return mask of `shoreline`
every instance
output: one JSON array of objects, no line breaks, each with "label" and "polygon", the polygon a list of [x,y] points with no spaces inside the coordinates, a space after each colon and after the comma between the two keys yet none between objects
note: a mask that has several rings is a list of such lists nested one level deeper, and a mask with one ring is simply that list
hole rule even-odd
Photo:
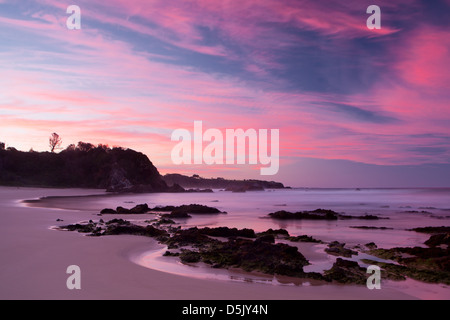
[{"label": "shoreline", "polygon": [[[2,203],[0,230],[5,240],[0,245],[3,258],[1,280],[4,285],[0,291],[0,298],[5,299],[145,299],[158,300],[211,299],[215,300],[228,299],[284,300],[317,299],[415,299],[415,297],[392,288],[371,291],[364,287],[329,284],[322,286],[294,287],[288,286],[269,286],[265,284],[232,282],[216,280],[194,279],[142,267],[132,262],[131,257],[138,252],[142,252],[158,246],[155,240],[136,236],[111,236],[99,238],[84,237],[75,233],[63,233],[48,229],[58,219],[63,217],[65,224],[92,219],[96,214],[91,211],[76,211],[72,210],[58,211],[17,205],[17,200],[38,198],[43,189],[26,189],[17,195],[17,188],[0,187],[0,199]],[[65,286],[66,279],[65,268],[78,262],[83,272],[83,283],[82,290],[78,292],[69,291]],[[81,190],[54,190],[44,190],[56,196],[67,196]]]}]

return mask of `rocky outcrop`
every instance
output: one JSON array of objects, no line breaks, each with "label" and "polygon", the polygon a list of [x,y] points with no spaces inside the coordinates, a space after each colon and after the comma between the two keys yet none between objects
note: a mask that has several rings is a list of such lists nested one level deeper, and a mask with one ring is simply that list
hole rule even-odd
[{"label": "rocky outcrop", "polygon": [[442,226],[438,227],[422,227],[411,229],[409,230],[411,231],[415,231],[415,232],[431,234],[442,233],[450,233],[450,227],[446,226]]},{"label": "rocky outcrop", "polygon": [[124,215],[133,214],[142,214],[160,212],[171,212],[162,216],[166,218],[188,218],[192,217],[188,214],[224,214],[227,212],[222,212],[216,208],[196,204],[177,206],[170,206],[150,208],[147,204],[141,204],[129,209],[122,207],[118,207],[116,210],[112,209],[103,209],[100,213],[100,215],[107,214],[120,214]]},{"label": "rocky outcrop", "polygon": [[300,253],[296,247],[292,247],[284,244],[275,244],[265,241],[238,239],[231,238],[228,242],[217,242],[211,243],[205,248],[196,253],[188,250],[189,256],[194,258],[196,262],[203,262],[217,268],[239,268],[245,271],[259,271],[268,274],[274,274],[290,276],[296,276],[305,275],[303,267],[309,264],[305,257]]},{"label": "rocky outcrop", "polygon": [[367,281],[367,276],[366,269],[360,267],[358,263],[354,261],[345,260],[338,257],[333,266],[330,270],[325,271],[324,276],[329,281],[335,281],[339,283],[348,284],[356,284],[365,285]]},{"label": "rocky outcrop", "polygon": [[162,216],[170,219],[187,218],[191,218],[190,214],[198,215],[203,214],[227,214],[221,211],[216,208],[203,205],[196,204],[184,205],[176,207],[175,206],[157,207],[149,210],[155,212],[171,212]]},{"label": "rocky outcrop", "polygon": [[429,246],[428,248],[418,247],[411,248],[399,247],[388,249],[373,249],[369,251],[369,254],[380,258],[397,262],[397,264],[387,263],[382,263],[375,261],[371,261],[365,262],[378,265],[393,277],[397,277],[404,278],[409,277],[421,281],[433,283],[439,283],[450,284],[450,261],[449,234],[440,234],[431,236],[425,243]]},{"label": "rocky outcrop", "polygon": [[310,236],[304,235],[299,235],[301,236],[292,237],[288,237],[287,239],[292,242],[297,242],[314,243],[324,243],[320,240],[318,240]]},{"label": "rocky outcrop", "polygon": [[312,211],[290,212],[283,210],[268,214],[272,219],[281,220],[347,220],[352,219],[367,220],[371,220],[388,219],[390,218],[381,218],[377,216],[367,214],[363,216],[353,216],[340,214],[332,210],[319,209]]},{"label": "rocky outcrop", "polygon": [[331,255],[337,256],[341,256],[345,257],[350,258],[354,255],[358,255],[358,252],[345,248],[345,243],[339,243],[338,241],[334,241],[327,246],[329,247],[325,249],[325,252]]},{"label": "rocky outcrop", "polygon": [[210,179],[201,177],[197,175],[190,177],[178,174],[166,174],[163,178],[166,183],[170,186],[171,185],[177,184],[185,188],[202,189],[221,189],[234,192],[259,191],[262,191],[266,189],[281,189],[285,188],[283,184],[278,182],[255,180],[227,180],[222,178]]},{"label": "rocky outcrop", "polygon": [[338,220],[338,213],[334,212],[335,211],[329,210],[318,209],[313,211],[308,211],[298,212],[294,213],[285,211],[280,211],[268,214],[271,218],[279,220]]},{"label": "rocky outcrop", "polygon": [[444,234],[440,234],[432,235],[425,243],[426,245],[430,247],[435,247],[443,245],[449,246],[450,244],[450,233],[442,233]]}]

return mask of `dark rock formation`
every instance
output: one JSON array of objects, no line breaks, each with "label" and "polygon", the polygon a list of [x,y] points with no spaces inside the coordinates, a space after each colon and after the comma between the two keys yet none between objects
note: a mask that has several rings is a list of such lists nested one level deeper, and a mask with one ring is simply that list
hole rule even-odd
[{"label": "dark rock formation", "polygon": [[209,243],[218,242],[218,241],[211,238],[205,234],[201,233],[197,227],[183,230],[179,230],[169,239],[165,243],[171,248],[176,248],[189,246],[196,247],[203,247]]},{"label": "dark rock formation", "polygon": [[256,243],[263,242],[274,244],[275,243],[275,239],[274,235],[261,235],[263,236],[259,236],[255,241]]},{"label": "dark rock formation", "polygon": [[192,216],[185,212],[173,212],[169,214],[164,214],[162,217],[169,219],[182,219],[191,218]]},{"label": "dark rock formation", "polygon": [[339,215],[339,219],[346,220],[354,219],[361,220],[376,220],[384,219],[386,220],[390,218],[386,217],[380,217],[372,215],[369,215],[367,214],[363,216],[357,216],[343,215]]},{"label": "dark rock formation", "polygon": [[88,224],[83,224],[85,225],[80,224],[76,224],[72,225],[61,226],[60,229],[71,231],[77,231],[80,233],[93,233],[97,228],[95,224],[94,223],[90,223]]},{"label": "dark rock formation", "polygon": [[200,250],[201,261],[220,268],[240,268],[246,271],[259,271],[268,274],[274,274],[290,276],[304,276],[303,267],[309,264],[305,257],[300,253],[296,247],[292,247],[284,244],[275,244],[264,241],[256,241],[241,239],[231,239],[227,242],[216,242],[212,243],[205,249]]},{"label": "dark rock formation", "polygon": [[340,283],[349,284],[356,284],[365,285],[367,281],[368,276],[365,269],[359,266],[357,262],[345,260],[340,258],[338,258],[330,270],[324,271],[325,278],[331,281],[336,281]]},{"label": "dark rock formation", "polygon": [[284,210],[268,214],[271,218],[279,220],[339,220],[337,219],[343,220],[356,219],[365,220],[369,220],[390,219],[388,218],[381,218],[373,215],[355,216],[343,215],[331,210],[319,209],[313,211],[291,212],[284,211]]},{"label": "dark rock formation", "polygon": [[425,243],[426,245],[430,247],[434,247],[444,245],[450,246],[450,233],[443,233],[445,234],[440,234],[432,235]]},{"label": "dark rock formation", "polygon": [[256,235],[253,229],[242,229],[240,230],[236,228],[220,227],[216,227],[218,228],[208,228],[198,229],[199,233],[210,236],[217,237],[237,237],[252,238],[256,238]]},{"label": "dark rock formation", "polygon": [[[388,272],[403,277],[409,277],[421,281],[433,283],[439,283],[450,284],[450,249],[448,245],[448,236],[443,234],[436,237],[432,236],[427,242],[430,247],[426,248],[419,247],[407,248],[400,247],[388,249],[374,249],[369,252],[372,255],[385,259],[396,261],[399,265],[387,263],[372,263],[378,265],[383,268]],[[438,247],[442,244],[445,244],[446,248]]]},{"label": "dark rock formation", "polygon": [[271,229],[267,229],[269,230],[259,233],[258,232],[258,236],[267,235],[281,236],[288,237],[290,236],[287,230],[281,229],[275,230]]},{"label": "dark rock formation", "polygon": [[157,207],[148,210],[154,212],[170,212],[170,214],[163,215],[163,217],[171,219],[184,218],[191,218],[190,214],[224,214],[227,212],[222,212],[216,208],[202,205],[194,204],[189,205],[184,205],[176,207],[175,206]]},{"label": "dark rock formation", "polygon": [[144,214],[149,212],[150,210],[150,209],[147,204],[140,204],[142,205],[138,205],[131,209],[130,208],[130,213],[133,214]]},{"label": "dark rock formation", "polygon": [[306,211],[293,213],[285,211],[280,211],[268,214],[271,218],[279,220],[338,220],[338,215],[335,211],[329,210],[318,209],[314,211]]},{"label": "dark rock formation", "polygon": [[118,208],[117,206],[116,213],[119,214],[129,214],[131,213],[130,210],[119,206]]},{"label": "dark rock formation", "polygon": [[394,230],[393,228],[383,227],[379,227],[363,226],[350,226],[350,228],[358,229],[369,230]]},{"label": "dark rock formation", "polygon": [[314,239],[313,237],[305,235],[301,235],[299,236],[286,238],[290,241],[293,242],[298,242],[315,243],[324,243],[320,240]]},{"label": "dark rock formation", "polygon": [[107,209],[104,209],[99,213],[104,214],[117,214],[117,211],[113,209],[105,208]]},{"label": "dark rock formation", "polygon": [[415,232],[431,234],[438,233],[450,233],[450,227],[444,226],[440,226],[442,227],[422,227],[418,228],[410,229],[410,231],[415,231]]},{"label": "dark rock formation", "polygon": [[374,242],[370,242],[370,243],[365,244],[366,247],[371,250],[376,249],[378,248],[376,244]]},{"label": "dark rock formation", "polygon": [[200,253],[194,251],[188,250],[183,250],[179,256],[182,263],[196,263],[200,262],[202,257]]},{"label": "dark rock formation", "polygon": [[329,247],[325,249],[325,252],[331,255],[337,256],[341,256],[345,257],[350,258],[354,255],[358,255],[358,252],[345,248],[345,243],[340,243],[336,241],[334,241],[327,246]]}]

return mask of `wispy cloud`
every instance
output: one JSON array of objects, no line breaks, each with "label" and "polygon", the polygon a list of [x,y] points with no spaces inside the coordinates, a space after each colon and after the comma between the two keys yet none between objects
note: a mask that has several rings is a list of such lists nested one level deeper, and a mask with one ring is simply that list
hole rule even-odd
[{"label": "wispy cloud", "polygon": [[[78,0],[77,4],[82,8],[82,31],[69,31],[65,25],[69,1],[17,1],[0,1],[0,63],[3,75],[0,79],[0,139],[23,149],[45,149],[49,132],[58,131],[67,144],[81,140],[127,146],[147,152],[159,167],[176,170],[170,163],[171,132],[178,128],[190,129],[194,120],[203,120],[205,126],[217,128],[278,128],[282,130],[281,150],[284,161],[305,157],[348,160],[381,165],[435,163],[448,163],[450,158],[449,133],[450,110],[448,104],[450,30],[447,21],[425,1],[381,1],[383,23],[382,32],[373,32],[366,28],[368,1],[277,1],[231,1],[181,0],[176,3],[160,0],[112,0],[107,2]],[[449,4],[441,0],[440,5],[448,8]],[[206,168],[212,172],[221,168]]]}]

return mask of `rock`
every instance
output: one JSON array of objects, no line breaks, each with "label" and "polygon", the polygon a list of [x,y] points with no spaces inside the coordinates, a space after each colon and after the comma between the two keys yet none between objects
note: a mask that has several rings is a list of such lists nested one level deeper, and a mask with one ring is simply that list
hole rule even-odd
[{"label": "rock", "polygon": [[182,193],[187,191],[184,188],[177,184],[172,185],[174,186],[169,187],[169,192],[174,193]]},{"label": "rock", "polygon": [[279,236],[277,235],[289,237],[290,236],[288,232],[289,231],[287,231],[283,229],[273,230],[274,229],[269,229],[266,231],[262,232],[258,234],[258,236],[263,235],[270,235]]},{"label": "rock", "polygon": [[370,242],[370,243],[365,244],[366,247],[371,250],[374,249],[378,248],[377,247],[377,246],[374,242]]},{"label": "rock", "polygon": [[413,231],[421,233],[426,233],[430,234],[437,233],[450,233],[450,227],[444,226],[440,226],[442,227],[425,227],[419,228],[409,229],[409,231]]},{"label": "rock", "polygon": [[129,214],[131,213],[130,210],[119,206],[116,210],[117,214]]},{"label": "rock", "polygon": [[156,212],[170,212],[174,211],[174,210],[179,207],[171,206],[159,206],[149,209],[149,211]]},{"label": "rock", "polygon": [[192,217],[188,214],[223,214],[226,212],[222,212],[216,208],[195,204],[185,205],[174,207],[176,206],[157,207],[148,210],[150,211],[157,212],[171,212],[171,213],[163,216],[163,217],[175,219],[178,218],[188,218]]},{"label": "rock", "polygon": [[62,229],[64,229],[70,231],[77,231],[80,233],[91,233],[95,231],[96,230],[96,226],[94,223],[90,223],[85,225],[78,224],[63,226],[59,227]]},{"label": "rock", "polygon": [[[386,264],[385,266],[394,272],[421,281],[436,283],[441,283],[450,284],[450,250],[448,246],[445,249],[438,246],[427,248],[418,247],[410,248],[402,248],[402,247],[387,249],[375,249],[370,251],[369,253],[380,258],[395,261],[400,265],[392,265]],[[445,235],[443,238],[433,238],[433,241],[429,243],[430,245],[439,243],[440,239],[445,239]]]},{"label": "rock", "polygon": [[270,243],[274,244],[275,243],[275,239],[274,235],[262,235],[264,236],[260,236],[254,241],[257,243],[261,242]]},{"label": "rock", "polygon": [[106,221],[106,225],[115,224],[124,225],[128,225],[132,224],[128,221],[121,219],[114,219],[112,220],[111,220],[107,222]]},{"label": "rock", "polygon": [[131,224],[110,224],[106,230],[105,235],[137,235],[151,237],[157,237],[168,236],[168,233],[166,231],[158,229],[152,226],[143,227]]},{"label": "rock", "polygon": [[168,251],[167,250],[163,256],[168,257],[176,257],[180,256],[180,253],[175,253]]},{"label": "rock", "polygon": [[325,278],[331,281],[336,281],[340,283],[351,284],[358,284],[365,285],[367,281],[367,276],[366,269],[360,267],[358,263],[353,261],[343,260],[345,259],[338,258],[330,270],[326,270],[324,274]]},{"label": "rock", "polygon": [[212,239],[206,235],[201,233],[197,227],[188,229],[182,230],[177,231],[171,238],[167,240],[166,244],[173,248],[177,247],[192,246],[196,247],[200,247],[204,246],[209,243],[216,242],[217,240]]},{"label": "rock", "polygon": [[104,214],[117,214],[117,211],[112,209],[106,208],[108,209],[104,209],[99,213]]},{"label": "rock", "polygon": [[158,225],[167,224],[175,224],[176,222],[170,219],[163,218],[157,222]]},{"label": "rock", "polygon": [[377,227],[361,226],[350,226],[350,228],[358,229],[371,230],[394,230],[393,228],[381,227]]},{"label": "rock", "polygon": [[177,207],[171,212],[174,213],[180,213],[199,214],[218,214],[222,213],[221,211],[216,208],[206,206],[204,205],[193,204],[189,205],[183,205],[179,207]]},{"label": "rock", "polygon": [[334,241],[328,245],[328,248],[324,250],[327,253],[336,256],[341,256],[345,257],[350,258],[354,255],[358,255],[358,252],[345,248],[345,243],[340,243],[336,241]]},{"label": "rock", "polygon": [[444,234],[440,234],[432,235],[425,243],[426,245],[430,247],[434,247],[442,245],[450,245],[450,233],[442,233]]},{"label": "rock", "polygon": [[256,238],[256,235],[253,229],[246,229],[238,230],[237,228],[219,227],[217,228],[207,228],[199,229],[199,233],[210,236],[217,237],[237,237],[252,238]]},{"label": "rock", "polygon": [[361,216],[357,216],[343,215],[339,215],[339,219],[346,220],[354,219],[361,220],[378,220],[382,219],[386,220],[391,218],[385,217],[382,218],[377,216],[371,215],[365,214],[367,215]]},{"label": "rock", "polygon": [[180,255],[180,260],[184,263],[196,263],[200,262],[201,258],[201,257],[200,253],[188,250],[184,250]]},{"label": "rock", "polygon": [[411,278],[415,280],[424,282],[429,283],[442,283],[450,286],[450,273],[447,268],[447,271],[443,271],[427,269],[419,268],[396,264],[380,262],[378,261],[364,259],[362,262],[372,265],[378,265],[382,270],[382,274],[381,272],[382,279],[387,279],[399,281],[400,280],[406,280],[407,278]]},{"label": "rock", "polygon": [[293,237],[289,237],[288,240],[292,242],[298,242],[315,243],[324,243],[320,240],[314,239],[315,238],[305,235],[300,235],[302,236]]},{"label": "rock", "polygon": [[164,218],[173,219],[179,219],[190,218],[192,217],[188,214],[184,212],[173,212],[169,214],[165,214],[161,216]]},{"label": "rock", "polygon": [[389,219],[387,218],[381,218],[377,216],[371,215],[366,214],[366,215],[357,217],[353,217],[354,219],[369,220],[374,220],[385,219]]},{"label": "rock", "polygon": [[340,219],[345,220],[354,219],[365,220],[369,220],[390,219],[388,218],[382,218],[372,215],[367,214],[363,216],[354,216],[339,214],[331,210],[319,209],[312,211],[308,211],[298,212],[294,213],[285,211],[284,210],[268,214],[271,218],[281,220],[336,220]]},{"label": "rock", "polygon": [[275,274],[291,276],[306,276],[302,268],[310,263],[305,258],[298,250],[298,248],[289,246],[284,244],[274,244],[263,241],[255,240],[256,241],[241,239],[231,239],[227,242],[215,242],[200,251],[203,261],[208,263],[216,267],[227,268],[229,267],[240,268],[248,272],[255,271],[259,271],[268,274]]},{"label": "rock", "polygon": [[268,214],[271,218],[279,220],[338,220],[338,214],[331,210],[318,209],[314,211],[308,211],[298,212],[294,213],[285,211],[284,210]]},{"label": "rock", "polygon": [[135,214],[144,214],[150,211],[150,209],[147,204],[141,204],[134,207],[135,208],[130,209],[130,213]]}]

